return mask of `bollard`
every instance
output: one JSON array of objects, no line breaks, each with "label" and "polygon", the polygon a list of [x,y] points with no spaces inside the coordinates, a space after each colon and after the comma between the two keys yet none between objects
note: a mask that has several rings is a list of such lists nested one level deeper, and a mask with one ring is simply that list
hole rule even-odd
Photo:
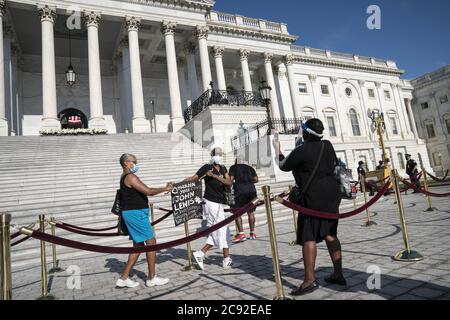
[{"label": "bollard", "polygon": [[[365,180],[363,176],[361,176],[360,180],[362,191],[364,198],[364,203],[367,204],[368,200],[367,198],[367,194],[365,184]],[[364,225],[364,226],[369,227],[373,225],[378,225],[373,221],[371,221],[369,209],[366,209],[366,221]]]},{"label": "bollard", "polygon": [[[181,270],[184,271],[192,271],[196,269],[192,262],[192,251],[190,242],[187,242],[187,262],[186,266]],[[188,237],[189,235],[189,227],[188,222],[186,222],[184,223],[185,231],[185,236]]]},{"label": "bollard", "polygon": [[[149,206],[151,217],[151,223],[154,223],[155,219],[154,212],[154,204],[150,202],[149,201]],[[153,234],[156,239],[156,233],[155,228],[152,224]]]},{"label": "bollard", "polygon": [[418,251],[411,250],[409,242],[407,227],[405,218],[405,214],[398,181],[398,175],[397,170],[393,169],[391,173],[391,181],[393,184],[394,189],[399,212],[400,216],[400,220],[405,249],[397,253],[393,258],[394,260],[404,262],[415,262],[423,260],[424,258]]},{"label": "bollard", "polygon": [[11,300],[12,296],[12,288],[11,265],[11,258],[10,235],[10,230],[11,214],[0,214],[0,264],[1,262],[0,269],[0,283],[1,285],[0,300]]},{"label": "bollard", "polygon": [[[424,179],[424,189],[427,193],[428,191],[428,186],[427,173],[422,160],[421,154],[418,154],[419,161]],[[426,195],[428,204],[428,208],[424,211],[427,212],[432,212],[437,209],[432,206],[432,201],[430,196]],[[412,181],[411,182],[412,184]]]},{"label": "bollard", "polygon": [[[49,274],[53,274],[58,273],[63,271],[65,270],[57,266],[57,260],[56,249],[56,245],[52,243],[52,259],[53,265],[52,269],[49,270]],[[56,234],[55,225],[56,221],[54,217],[53,217],[49,220],[51,221],[50,226],[51,224],[51,232],[54,237]]]},{"label": "bollard", "polygon": [[281,273],[278,252],[277,247],[277,243],[275,229],[273,217],[272,206],[270,199],[270,186],[263,186],[262,189],[264,196],[265,205],[266,209],[269,232],[272,254],[273,265],[274,269],[274,273],[276,285],[276,295],[272,300],[292,300],[292,298],[285,295],[284,290],[282,283]]},{"label": "bollard", "polygon": [[[46,250],[46,245],[45,241],[40,241],[41,266],[41,279],[42,295],[36,300],[54,300],[57,298],[53,295],[48,293],[47,276]],[[45,215],[39,215],[39,231],[41,232],[45,232]]]},{"label": "bollard", "polygon": [[[296,215],[297,215],[295,210],[292,210],[293,218],[295,232],[297,235],[297,227],[298,229],[297,223],[297,219]],[[298,241],[294,240],[289,243],[289,246],[294,246],[298,243],[296,242]],[[292,186],[289,186],[289,193],[292,192]]]}]

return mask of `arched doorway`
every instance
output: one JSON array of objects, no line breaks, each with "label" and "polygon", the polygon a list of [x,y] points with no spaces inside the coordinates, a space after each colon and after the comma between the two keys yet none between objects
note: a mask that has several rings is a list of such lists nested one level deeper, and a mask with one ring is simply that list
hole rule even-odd
[{"label": "arched doorway", "polygon": [[[88,128],[88,121],[86,115],[81,111],[77,109],[71,108],[69,108],[62,111],[58,114],[58,119],[60,120],[61,126],[62,129],[73,128]],[[79,118],[80,122],[74,121],[73,120],[73,119],[78,120]],[[68,121],[71,120],[73,121]]]}]

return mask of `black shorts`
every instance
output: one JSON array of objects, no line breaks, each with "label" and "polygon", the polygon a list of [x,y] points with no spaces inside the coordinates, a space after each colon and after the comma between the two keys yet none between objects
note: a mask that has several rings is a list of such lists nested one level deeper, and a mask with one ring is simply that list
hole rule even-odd
[{"label": "black shorts", "polygon": [[[241,208],[243,207],[254,200],[257,196],[257,193],[256,193],[252,192],[254,193],[236,194],[235,197],[235,204],[231,207],[234,208]],[[252,212],[256,211],[254,210],[250,211]]]}]

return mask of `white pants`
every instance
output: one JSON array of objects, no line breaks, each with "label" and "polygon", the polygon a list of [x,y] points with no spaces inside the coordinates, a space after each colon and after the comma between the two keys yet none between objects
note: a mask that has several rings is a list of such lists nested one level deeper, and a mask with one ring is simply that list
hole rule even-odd
[{"label": "white pants", "polygon": [[[205,204],[203,206],[204,214],[207,224],[207,228],[217,224],[225,219],[225,214],[223,204],[212,202],[204,199]],[[230,239],[231,236],[229,226],[227,225],[213,232],[209,235],[207,239],[206,244],[216,247],[220,249],[229,248],[231,244]]]}]

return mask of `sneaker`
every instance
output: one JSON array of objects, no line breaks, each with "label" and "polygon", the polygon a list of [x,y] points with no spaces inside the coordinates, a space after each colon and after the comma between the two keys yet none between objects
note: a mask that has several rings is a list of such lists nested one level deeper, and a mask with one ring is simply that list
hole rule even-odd
[{"label": "sneaker", "polygon": [[241,266],[238,264],[233,262],[231,258],[232,257],[228,257],[223,259],[223,264],[222,264],[224,269],[228,269],[235,268]]},{"label": "sneaker", "polygon": [[202,271],[203,269],[204,271],[204,267],[203,262],[205,254],[201,251],[195,251],[197,252],[193,252],[193,256],[195,261]]},{"label": "sneaker", "polygon": [[256,234],[252,232],[251,234],[250,232],[250,236],[249,239],[251,240],[255,240],[256,238]]},{"label": "sneaker", "polygon": [[233,243],[237,243],[242,242],[247,240],[247,238],[246,238],[244,233],[239,233],[241,234],[236,235],[232,240]]},{"label": "sneaker", "polygon": [[116,286],[120,288],[126,288],[124,287],[130,288],[134,288],[140,285],[139,284],[139,283],[128,278],[125,280],[119,278],[116,283]]},{"label": "sneaker", "polygon": [[146,281],[146,285],[147,287],[160,286],[167,284],[169,281],[169,279],[165,278],[161,278],[157,276],[156,275],[153,279],[149,279]]}]

